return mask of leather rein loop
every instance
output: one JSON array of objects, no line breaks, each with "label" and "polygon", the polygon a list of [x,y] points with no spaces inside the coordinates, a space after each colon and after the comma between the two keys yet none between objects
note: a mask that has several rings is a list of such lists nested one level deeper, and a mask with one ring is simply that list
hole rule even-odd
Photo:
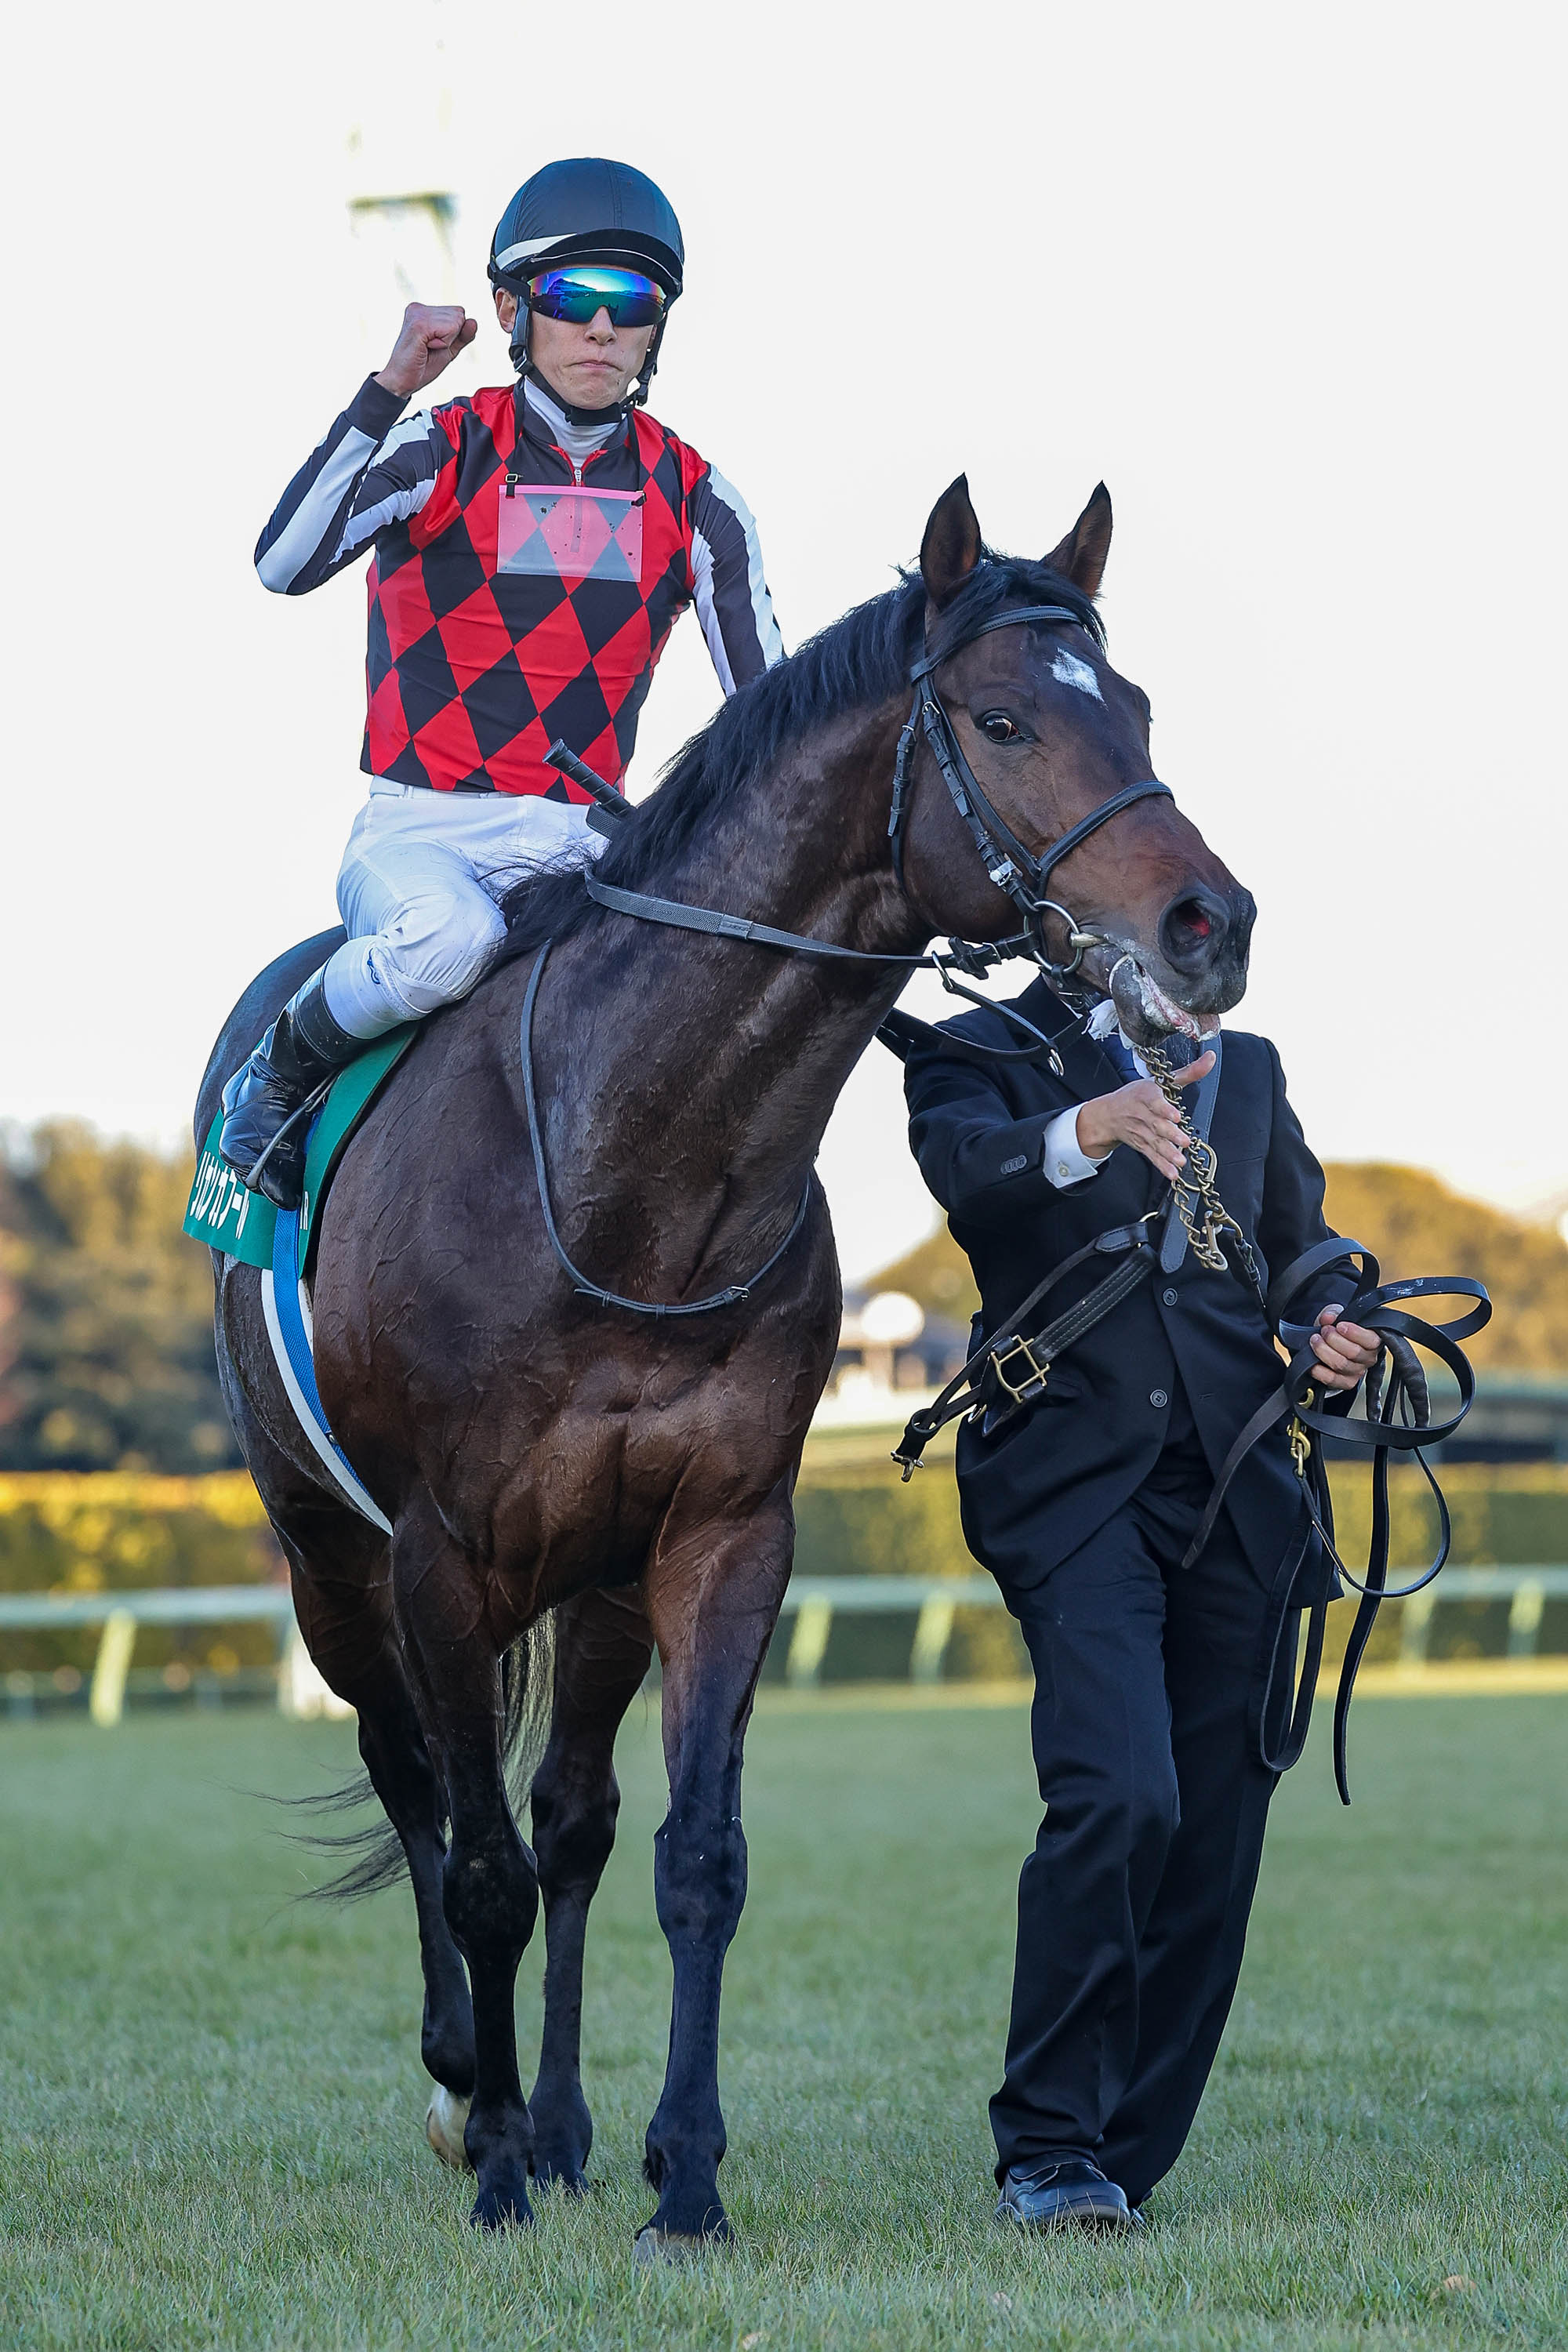
[{"label": "leather rein loop", "polygon": [[[1321,1654],[1332,1574],[1361,1597],[1342,1662],[1334,1708],[1333,1757],[1337,1793],[1349,1805],[1347,1729],[1356,1675],[1383,1601],[1409,1599],[1434,1580],[1447,1562],[1452,1536],[1448,1508],[1424,1450],[1453,1437],[1475,1399],[1475,1373],[1459,1342],[1486,1327],[1493,1312],[1486,1286],[1469,1276],[1444,1276],[1381,1284],[1376,1255],[1357,1241],[1331,1236],[1301,1254],[1271,1282],[1265,1305],[1266,1320],[1293,1351],[1279,1387],[1255,1412],[1231,1445],[1182,1566],[1194,1566],[1211,1534],[1231,1482],[1252,1448],[1283,1422],[1289,1425],[1304,1503],[1300,1535],[1289,1548],[1271,1589],[1256,1684],[1253,1730],[1264,1769],[1279,1772],[1296,1763],[1305,1745]],[[1310,1341],[1317,1325],[1289,1322],[1282,1312],[1314,1277],[1334,1264],[1358,1265],[1357,1288],[1340,1316],[1379,1337],[1384,1350],[1366,1380],[1366,1415],[1360,1421],[1322,1409],[1313,1384],[1318,1366]],[[1409,1454],[1421,1469],[1439,1515],[1435,1556],[1410,1583],[1390,1588],[1387,1580],[1391,1531],[1387,1480],[1390,1454]],[[1352,1575],[1336,1547],[1324,1440],[1372,1457],[1372,1523],[1364,1580]],[[1314,1533],[1322,1547],[1323,1574],[1308,1608],[1307,1638],[1287,1730],[1277,1746],[1269,1734],[1268,1707],[1281,1671],[1291,1672],[1292,1591]],[[1433,1355],[1447,1368],[1458,1391],[1454,1411],[1435,1423],[1417,1349]],[[1437,1297],[1470,1297],[1478,1303],[1468,1312],[1439,1325],[1405,1311],[1397,1302]]]}]

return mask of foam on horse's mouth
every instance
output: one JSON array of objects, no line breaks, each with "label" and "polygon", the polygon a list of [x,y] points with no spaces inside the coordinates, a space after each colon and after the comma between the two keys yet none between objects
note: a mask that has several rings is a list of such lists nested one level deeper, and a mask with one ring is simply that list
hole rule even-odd
[{"label": "foam on horse's mouth", "polygon": [[1131,955],[1123,955],[1113,968],[1107,987],[1124,1027],[1139,1023],[1152,1034],[1177,1033],[1195,1041],[1204,1034],[1196,1017],[1177,1004],[1160,988]]}]

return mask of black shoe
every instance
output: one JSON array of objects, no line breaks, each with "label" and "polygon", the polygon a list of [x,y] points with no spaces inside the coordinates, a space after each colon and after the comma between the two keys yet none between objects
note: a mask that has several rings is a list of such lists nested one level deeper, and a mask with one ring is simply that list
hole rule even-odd
[{"label": "black shoe", "polygon": [[1099,2168],[1087,2158],[1071,2158],[1046,2163],[1032,2168],[1011,2168],[1005,2175],[995,2218],[1023,2229],[1044,2231],[1070,2230],[1125,2232],[1136,2227],[1121,2189],[1107,2179]]},{"label": "black shoe", "polygon": [[363,1051],[367,1042],[343,1031],[328,1010],[321,973],[316,973],[287,1005],[244,1066],[224,1087],[219,1151],[251,1190],[262,1192],[282,1209],[297,1209],[302,1200],[308,1118],[295,1118],[323,1082]]}]

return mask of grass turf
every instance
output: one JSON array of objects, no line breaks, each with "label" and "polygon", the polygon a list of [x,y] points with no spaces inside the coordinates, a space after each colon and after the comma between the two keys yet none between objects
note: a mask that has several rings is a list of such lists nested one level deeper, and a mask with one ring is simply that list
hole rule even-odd
[{"label": "grass turf", "polygon": [[[723,2086],[731,2146],[722,2176],[738,2243],[696,2268],[634,2272],[629,2242],[654,2201],[638,2177],[641,2134],[657,2095],[668,2021],[668,1961],[652,1914],[648,1843],[662,1800],[656,1728],[639,1704],[623,1738],[622,1837],[591,1926],[585,2043],[599,2191],[584,2204],[545,2196],[531,2236],[483,2239],[466,2226],[468,2189],[423,2147],[416,1956],[405,1893],[339,1912],[289,1901],[317,1872],[248,1789],[298,1794],[342,1769],[350,1731],[262,1717],[133,1719],[110,1735],[71,1721],[0,1727],[5,2092],[0,2134],[0,2343],[8,2347],[1359,2347],[1566,2342],[1568,1907],[1560,1791],[1568,1780],[1568,1703],[1545,1697],[1363,1704],[1354,1727],[1358,1807],[1343,1817],[1330,1790],[1323,1729],[1278,1801],[1242,1990],[1195,2137],[1136,2244],[1012,2241],[994,2227],[984,2108],[1004,2035],[1014,1874],[1035,1825],[1022,1711],[766,1711],[752,1727],[747,1785],[752,1892],[727,1980]],[[539,1945],[519,1991],[523,2034],[537,2031]]]}]

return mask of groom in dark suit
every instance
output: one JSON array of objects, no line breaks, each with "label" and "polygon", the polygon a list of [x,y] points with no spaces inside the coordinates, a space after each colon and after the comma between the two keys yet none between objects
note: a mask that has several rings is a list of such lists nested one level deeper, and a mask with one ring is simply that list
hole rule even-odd
[{"label": "groom in dark suit", "polygon": [[[1006,1420],[970,1415],[959,1429],[957,1469],[965,1536],[1018,1619],[1037,1675],[1031,1733],[1046,1817],[1020,1881],[1017,1949],[1005,2082],[991,2104],[1003,2217],[1027,2227],[1136,2227],[1141,2201],[1180,2155],[1207,2079],[1235,1990],[1275,1774],[1261,1762],[1256,1702],[1269,1724],[1284,1715],[1289,1690],[1260,1691],[1267,1597],[1289,1549],[1300,1540],[1303,1502],[1284,1429],[1277,1428],[1247,1458],[1196,1564],[1180,1567],[1231,1440],[1280,1381],[1281,1364],[1244,1269],[1205,1268],[1173,1217],[1148,1229],[1160,1239],[1160,1267],[1053,1364],[1042,1401]],[[1084,1033],[1066,1005],[1037,980],[1016,1003],[1057,1042],[1065,1076],[1038,1061],[979,1066],[931,1042],[909,1051],[906,1077],[911,1143],[922,1172],[972,1263],[984,1304],[976,1335],[1001,1328],[1046,1274],[1103,1231],[1143,1218],[1183,1164],[1179,1117],[1101,1003]],[[1276,1049],[1265,1038],[1215,1031],[1184,1073],[1194,1126],[1216,1150],[1218,1193],[1252,1244],[1263,1283],[1325,1235],[1322,1175],[1289,1104]],[[1349,1398],[1377,1353],[1373,1336],[1338,1320],[1349,1269],[1331,1269],[1291,1313],[1316,1321],[1317,1384]],[[1017,1042],[997,1014],[979,1010],[934,1033],[1002,1047]],[[1050,1317],[1105,1276],[1103,1259],[1051,1294]],[[1292,1600],[1326,1572],[1314,1538]]]}]

